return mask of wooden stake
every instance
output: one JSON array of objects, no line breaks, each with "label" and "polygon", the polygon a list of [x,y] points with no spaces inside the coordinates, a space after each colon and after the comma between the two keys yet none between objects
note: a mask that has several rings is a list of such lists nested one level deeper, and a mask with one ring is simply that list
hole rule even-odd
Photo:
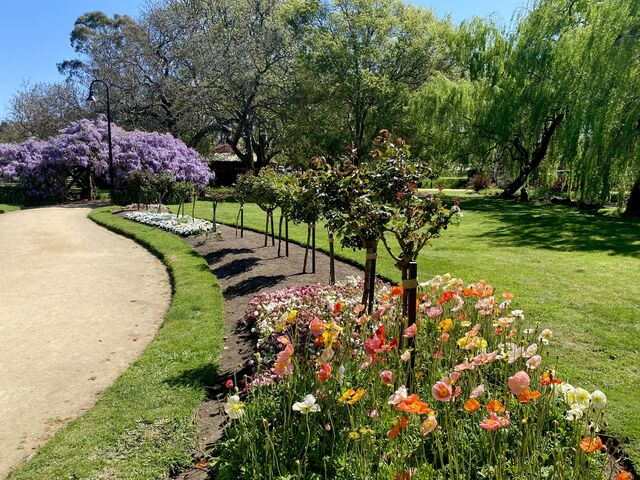
[{"label": "wooden stake", "polygon": [[[408,322],[407,321],[409,327],[416,323],[417,311],[417,262],[413,261],[409,263],[407,278],[403,283],[403,289],[407,304]],[[407,383],[409,391],[412,391],[414,377],[413,373],[415,366],[415,337],[408,338],[408,348],[412,349],[410,363],[409,375]]]},{"label": "wooden stake", "polygon": [[279,224],[278,243],[278,251],[277,256],[280,257],[281,255],[282,234],[283,217],[282,212],[279,219]]},{"label": "wooden stake", "polygon": [[315,222],[312,225],[312,273],[316,274],[316,226]]},{"label": "wooden stake", "polygon": [[274,228],[273,209],[269,214],[270,217],[271,229],[272,246],[275,246],[275,233]]},{"label": "wooden stake", "polygon": [[289,258],[289,231],[288,227],[289,223],[288,217],[285,217],[285,256]]},{"label": "wooden stake", "polygon": [[334,236],[332,232],[329,232],[329,242],[330,276],[330,283],[331,285],[335,284],[336,280],[335,275],[335,265],[334,242]]}]

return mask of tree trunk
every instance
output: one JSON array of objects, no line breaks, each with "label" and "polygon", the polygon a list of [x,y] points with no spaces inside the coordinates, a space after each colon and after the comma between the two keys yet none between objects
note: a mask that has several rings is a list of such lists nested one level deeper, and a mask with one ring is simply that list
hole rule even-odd
[{"label": "tree trunk", "polygon": [[264,246],[265,248],[268,244],[269,230],[269,214],[270,213],[266,212],[265,232],[264,233]]},{"label": "tree trunk", "polygon": [[640,176],[639,176],[633,186],[631,190],[629,198],[628,197],[625,213],[626,216],[640,218]]},{"label": "tree trunk", "polygon": [[365,243],[366,252],[363,293],[362,300],[362,304],[366,305],[368,314],[371,314],[373,310],[373,287],[375,284],[375,260],[377,256],[377,240],[370,240]]},{"label": "tree trunk", "polygon": [[274,226],[273,211],[270,211],[269,213],[271,228],[272,247],[273,246],[275,246],[275,235]]},{"label": "tree trunk", "polygon": [[305,247],[305,251],[303,267],[303,273],[306,273],[306,271],[308,256],[309,247],[311,234],[311,227],[308,223],[307,228],[308,226],[307,238]]},{"label": "tree trunk", "polygon": [[287,217],[285,217],[285,256],[289,258],[289,230],[288,228],[289,222]]},{"label": "tree trunk", "polygon": [[520,174],[511,184],[506,187],[502,194],[503,198],[513,199],[515,194],[526,182],[531,172],[535,170],[545,158],[551,140],[555,132],[560,125],[564,118],[564,114],[559,114],[554,117],[549,124],[545,126],[534,151],[530,156],[526,148],[516,139],[513,144],[517,151],[520,158],[521,165]]},{"label": "tree trunk", "polygon": [[212,203],[213,213],[212,217],[213,229],[213,233],[216,233],[217,231],[216,213],[217,207],[217,202],[213,201]]}]

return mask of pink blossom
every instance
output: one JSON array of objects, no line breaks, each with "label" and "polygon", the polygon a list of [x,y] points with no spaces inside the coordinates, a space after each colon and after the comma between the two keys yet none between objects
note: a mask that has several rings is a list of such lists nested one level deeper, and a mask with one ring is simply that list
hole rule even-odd
[{"label": "pink blossom", "polygon": [[486,430],[498,430],[502,428],[506,428],[510,423],[510,416],[509,412],[505,412],[505,417],[501,417],[495,413],[491,412],[489,418],[481,421],[480,424],[481,427]]},{"label": "pink blossom", "polygon": [[417,325],[414,323],[406,329],[403,336],[407,338],[410,338],[416,335],[417,331]]},{"label": "pink blossom", "polygon": [[393,373],[389,370],[385,370],[380,373],[380,377],[382,381],[386,384],[391,384],[393,381]]},{"label": "pink blossom", "polygon": [[318,317],[314,317],[310,322],[309,324],[309,328],[312,334],[317,337],[318,336],[322,335],[325,329],[324,323]]},{"label": "pink blossom", "polygon": [[481,396],[485,393],[485,389],[483,384],[481,384],[472,390],[472,391],[470,395],[470,398],[477,398]]},{"label": "pink blossom", "polygon": [[528,374],[524,371],[520,371],[508,378],[508,385],[510,390],[513,394],[518,395],[522,394],[528,388],[530,384],[530,378]]},{"label": "pink blossom", "polygon": [[432,388],[432,393],[435,399],[441,401],[445,402],[449,402],[453,397],[453,391],[451,385],[443,381],[438,381]]},{"label": "pink blossom", "polygon": [[431,319],[432,319],[439,316],[443,313],[443,309],[439,307],[432,307],[428,309],[427,314]]},{"label": "pink blossom", "polygon": [[528,369],[533,370],[537,368],[541,363],[541,359],[542,360],[540,355],[535,355],[533,356],[527,360],[526,365]]}]

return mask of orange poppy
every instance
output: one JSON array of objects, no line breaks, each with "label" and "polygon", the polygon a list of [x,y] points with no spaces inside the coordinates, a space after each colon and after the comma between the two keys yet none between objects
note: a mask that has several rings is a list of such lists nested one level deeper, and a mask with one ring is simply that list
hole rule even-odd
[{"label": "orange poppy", "polygon": [[625,471],[621,471],[616,475],[615,480],[632,480],[633,478],[631,474],[629,472]]},{"label": "orange poppy", "polygon": [[499,401],[494,399],[489,402],[487,406],[487,410],[492,413],[501,413],[505,411],[505,408],[503,404]]},{"label": "orange poppy", "polygon": [[553,384],[559,384],[563,383],[562,380],[561,380],[557,378],[552,375],[551,371],[547,371],[545,372],[544,372],[541,378],[541,384],[547,386]]},{"label": "orange poppy", "polygon": [[581,441],[579,445],[581,449],[587,453],[591,453],[597,451],[605,449],[605,448],[600,437],[596,436],[595,438],[584,437]]},{"label": "orange poppy", "polygon": [[391,430],[387,434],[387,438],[391,439],[397,437],[400,433],[403,430],[407,427],[408,423],[408,419],[404,416],[399,416],[396,420]]},{"label": "orange poppy", "polygon": [[464,409],[469,413],[473,413],[477,411],[481,408],[479,401],[474,398],[471,398],[466,401],[464,405]]},{"label": "orange poppy", "polygon": [[403,412],[418,414],[418,415],[429,414],[433,413],[433,410],[429,408],[428,404],[420,400],[418,394],[412,394],[396,406],[396,410],[405,411]]},{"label": "orange poppy", "polygon": [[536,390],[532,391],[529,389],[527,389],[519,395],[517,396],[518,400],[522,403],[527,403],[532,400],[538,399],[541,395],[539,391]]}]

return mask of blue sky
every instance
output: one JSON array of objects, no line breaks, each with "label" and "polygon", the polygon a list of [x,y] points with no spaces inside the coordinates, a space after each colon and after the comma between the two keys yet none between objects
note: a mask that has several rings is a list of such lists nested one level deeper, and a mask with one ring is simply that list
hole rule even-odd
[{"label": "blue sky", "polygon": [[[109,14],[118,13],[134,16],[144,0],[8,0],[2,7],[2,15],[0,19],[0,60],[2,64],[0,71],[0,118],[6,117],[9,99],[24,82],[54,82],[63,79],[57,72],[56,64],[63,60],[74,58],[74,52],[69,43],[69,34],[77,17],[86,11],[99,10]],[[524,4],[525,0],[413,0],[412,3],[434,8],[439,17],[450,13],[453,20],[457,22],[476,15],[481,16],[495,14],[505,22],[509,23],[514,12]]]}]

